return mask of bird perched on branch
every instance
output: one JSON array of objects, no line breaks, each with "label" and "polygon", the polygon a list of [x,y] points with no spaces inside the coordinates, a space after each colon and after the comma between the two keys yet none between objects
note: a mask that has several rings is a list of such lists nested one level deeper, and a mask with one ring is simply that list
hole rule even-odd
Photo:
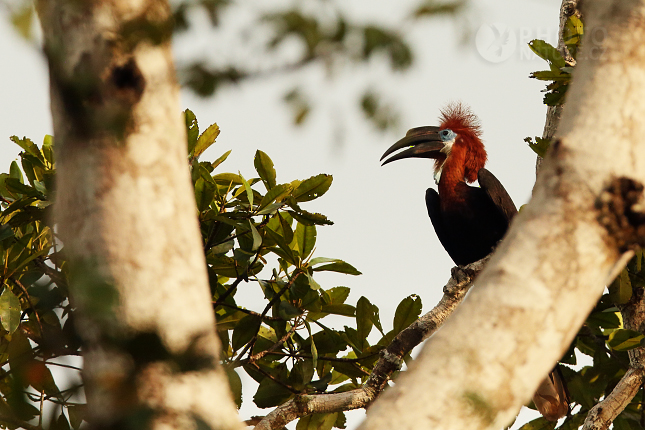
[{"label": "bird perched on branch", "polygon": [[[429,216],[440,242],[456,264],[462,266],[479,260],[489,254],[505,234],[513,217],[517,212],[515,205],[502,185],[493,174],[484,168],[488,156],[481,140],[481,128],[478,118],[463,104],[453,104],[441,111],[440,126],[427,126],[414,128],[408,131],[406,136],[390,147],[382,156],[381,160],[392,154],[382,165],[405,158],[425,158],[434,159],[434,177],[438,190],[427,189],[425,198]],[[569,413],[569,401],[565,386],[556,368],[540,385],[533,399],[537,408],[546,419],[554,421]],[[468,185],[476,180],[480,183],[478,187]]]}]

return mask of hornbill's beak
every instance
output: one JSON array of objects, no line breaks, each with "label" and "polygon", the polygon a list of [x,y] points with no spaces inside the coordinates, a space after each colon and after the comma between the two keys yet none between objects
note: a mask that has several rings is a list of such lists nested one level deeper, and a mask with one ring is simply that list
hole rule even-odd
[{"label": "hornbill's beak", "polygon": [[393,161],[411,157],[422,158],[438,158],[442,155],[440,151],[445,146],[438,133],[441,128],[436,126],[424,126],[410,129],[406,134],[406,136],[398,141],[387,150],[380,159],[381,161],[390,154],[400,149],[409,148],[393,156],[382,163],[384,165]]}]

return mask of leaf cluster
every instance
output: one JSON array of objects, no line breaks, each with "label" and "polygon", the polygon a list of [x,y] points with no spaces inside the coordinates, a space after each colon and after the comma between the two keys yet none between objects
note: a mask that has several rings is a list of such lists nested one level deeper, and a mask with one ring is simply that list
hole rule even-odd
[{"label": "leaf cluster", "polygon": [[[214,126],[210,126],[200,136],[194,115],[187,109],[185,116],[187,124],[192,175],[220,338],[223,346],[221,354],[238,406],[242,401],[241,383],[237,372],[242,369],[260,385],[252,399],[261,409],[276,406],[298,394],[346,391],[357,388],[366,380],[378,358],[378,352],[418,317],[421,311],[421,300],[415,296],[405,298],[398,307],[393,320],[393,330],[385,332],[380,320],[379,309],[364,296],[354,305],[347,303],[351,288],[343,286],[324,287],[315,279],[318,272],[334,272],[352,275],[361,273],[351,265],[340,259],[314,256],[318,227],[332,223],[323,215],[309,212],[301,207],[326,193],[332,182],[332,176],[322,174],[306,179],[279,183],[272,159],[259,149],[254,156],[255,177],[245,178],[242,174],[218,173],[217,167],[225,160],[230,151],[213,162],[197,162],[204,141],[208,147],[214,142],[204,137]],[[299,428],[344,426],[344,415],[339,413],[308,416],[298,424]],[[244,295],[239,289],[258,288],[266,301],[263,308],[252,310],[243,307]],[[352,322],[340,329],[333,329],[325,320],[332,315],[345,317]],[[374,343],[367,339],[375,328],[378,340]],[[276,267],[266,270],[271,261],[276,261]]]},{"label": "leaf cluster", "polygon": [[[327,284],[319,279],[319,272],[360,275],[355,267],[340,259],[317,256],[315,250],[319,227],[334,224],[325,215],[305,210],[307,203],[323,196],[333,183],[331,175],[321,174],[302,180],[279,181],[273,162],[267,154],[258,149],[253,160],[254,174],[248,175],[219,171],[231,151],[226,152],[214,161],[200,161],[204,151],[214,144],[220,128],[213,124],[201,130],[194,114],[186,109],[187,154],[208,270],[212,300],[222,346],[220,356],[238,407],[242,402],[242,384],[239,372],[245,372],[259,384],[252,400],[260,408],[275,407],[297,394],[345,391],[359,387],[369,375],[382,349],[402,330],[416,320],[421,311],[421,299],[415,295],[403,299],[397,308],[389,332],[383,328],[378,307],[362,296],[355,304],[349,303],[350,287]],[[65,365],[71,374],[61,377],[53,370],[64,356],[79,356],[81,345],[73,327],[74,311],[69,299],[67,263],[60,243],[46,221],[54,196],[55,167],[52,136],[47,136],[40,147],[27,138],[11,138],[22,150],[19,162],[12,162],[9,173],[0,175],[0,249],[3,267],[0,300],[0,424],[12,429],[37,420],[40,428],[78,429],[83,421],[84,405],[77,395],[83,391],[78,368]],[[297,428],[345,428],[344,413],[311,415],[301,419]],[[153,344],[148,333],[133,338],[139,345],[128,345],[133,354]],[[253,290],[265,299],[257,309],[246,308],[247,298]],[[60,407],[48,423],[43,423],[45,406],[49,402]],[[347,319],[341,329],[332,326],[339,318]],[[105,296],[84,298],[97,301],[106,304]]]},{"label": "leaf cluster", "polygon": [[571,56],[574,61],[568,63],[564,58],[558,49],[542,40],[532,40],[529,44],[530,49],[538,56],[547,62],[550,70],[533,72],[529,76],[536,79],[550,82],[545,89],[544,104],[551,106],[563,105],[564,101],[564,97],[571,81],[571,74],[574,67],[575,61],[581,42],[584,31],[584,27],[582,21],[577,16],[573,15],[567,19],[565,26],[563,39],[566,47]]},{"label": "leaf cluster", "polygon": [[[639,250],[635,256],[609,287],[587,319],[560,362],[560,369],[567,385],[573,406],[572,414],[560,425],[560,429],[577,429],[584,421],[590,409],[611,392],[629,368],[629,358],[628,351],[645,346],[643,333],[626,328],[623,322],[623,314],[625,307],[639,300],[645,288],[645,271],[643,267],[643,252]],[[645,392],[642,386],[638,393],[613,423],[615,429],[644,429],[645,415],[642,402]],[[548,422],[542,417],[523,425],[520,430],[555,429],[555,423]],[[580,357],[587,357],[582,361],[589,364],[581,365],[578,361]]]},{"label": "leaf cluster", "polygon": [[[567,62],[558,49],[542,40],[532,40],[529,44],[530,49],[549,64],[549,70],[530,73],[531,78],[550,82],[544,91],[545,95],[543,101],[547,106],[560,106],[564,104],[566,92],[570,84],[573,69],[584,31],[583,23],[577,16],[573,15],[567,19],[563,34],[563,39],[566,49],[571,56],[572,62]],[[539,157],[544,157],[550,145],[550,140],[537,137],[533,139],[527,136],[524,140]]]},{"label": "leaf cluster", "polygon": [[68,299],[67,266],[56,243],[54,235],[46,222],[54,194],[54,175],[55,165],[52,136],[46,136],[40,148],[29,139],[14,136],[10,139],[20,147],[20,167],[17,161],[12,162],[8,173],[0,174],[0,255],[2,267],[0,293],[0,425],[11,429],[19,427],[19,423],[37,419],[42,423],[43,405],[48,402],[67,407],[67,415],[53,415],[48,427],[66,429],[79,427],[82,419],[83,406],[70,400],[77,390],[78,378],[72,381],[72,386],[60,388],[51,371],[61,357],[79,355],[80,341],[74,331],[72,309]]}]

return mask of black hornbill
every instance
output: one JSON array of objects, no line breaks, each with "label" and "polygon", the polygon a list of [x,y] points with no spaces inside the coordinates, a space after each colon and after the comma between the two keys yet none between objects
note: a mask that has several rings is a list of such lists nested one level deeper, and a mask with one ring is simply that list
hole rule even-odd
[{"label": "black hornbill", "polygon": [[[484,168],[487,158],[486,150],[480,138],[481,128],[478,118],[466,107],[460,104],[453,104],[441,111],[440,126],[427,126],[414,128],[408,131],[406,136],[390,147],[382,156],[381,160],[399,150],[403,150],[384,161],[383,165],[393,161],[408,158],[430,158],[435,160],[434,177],[438,187],[438,192],[431,188],[426,190],[426,206],[437,236],[445,249],[456,264],[462,266],[476,261],[488,255],[505,234],[513,217],[517,212],[515,205],[502,185],[493,174]],[[556,367],[540,385],[533,398],[536,407],[546,419],[554,421],[569,413],[569,399],[562,379]],[[469,186],[477,179],[480,187]]]}]

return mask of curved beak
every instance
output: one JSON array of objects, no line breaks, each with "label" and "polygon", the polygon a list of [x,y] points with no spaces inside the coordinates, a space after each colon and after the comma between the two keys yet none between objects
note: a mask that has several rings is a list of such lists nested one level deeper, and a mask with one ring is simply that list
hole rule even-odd
[{"label": "curved beak", "polygon": [[387,150],[380,159],[381,161],[389,155],[400,149],[408,148],[389,158],[381,164],[384,165],[396,160],[407,158],[438,158],[442,156],[441,150],[444,148],[444,144],[439,135],[440,127],[434,126],[426,126],[410,129],[406,134],[406,136],[398,141]]}]

